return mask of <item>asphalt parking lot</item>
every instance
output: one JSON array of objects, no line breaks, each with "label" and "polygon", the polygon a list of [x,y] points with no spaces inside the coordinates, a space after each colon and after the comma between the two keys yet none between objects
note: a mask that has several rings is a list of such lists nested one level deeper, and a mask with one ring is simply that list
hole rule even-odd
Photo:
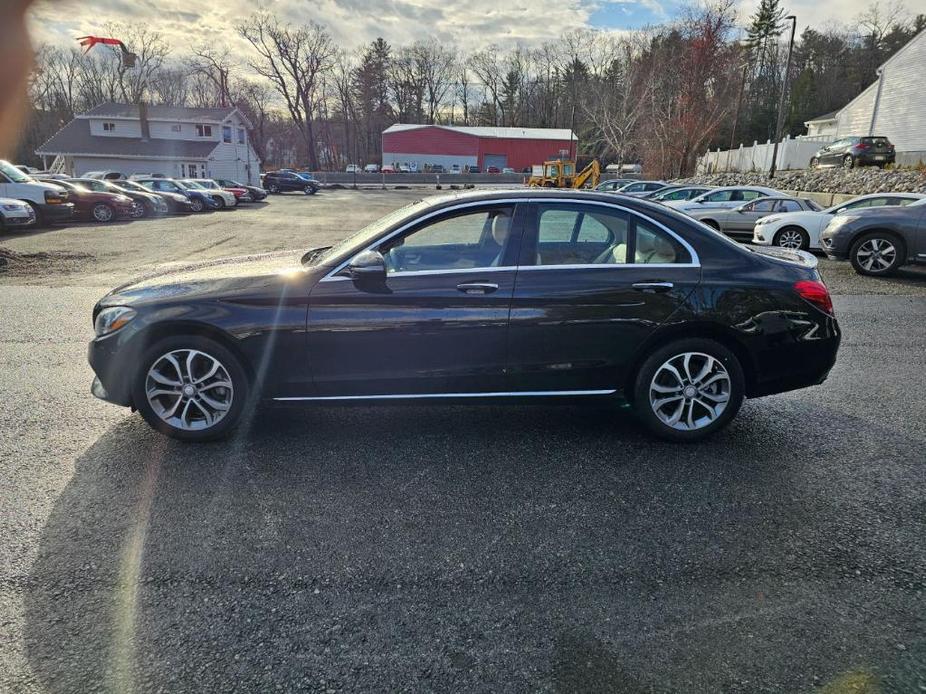
[{"label": "asphalt parking lot", "polygon": [[845,334],[838,364],[824,386],[747,402],[734,424],[707,443],[683,447],[650,440],[624,411],[574,407],[368,407],[263,411],[231,441],[192,447],[157,436],[135,414],[92,399],[86,354],[92,304],[109,288],[157,264],[328,244],[424,191],[337,191],[274,198],[264,205],[204,216],[0,235],[0,243],[25,258],[0,274],[0,638],[0,692],[390,691],[723,692],[924,692],[926,684],[926,274],[922,268],[879,280],[856,276],[849,266],[820,261]]}]

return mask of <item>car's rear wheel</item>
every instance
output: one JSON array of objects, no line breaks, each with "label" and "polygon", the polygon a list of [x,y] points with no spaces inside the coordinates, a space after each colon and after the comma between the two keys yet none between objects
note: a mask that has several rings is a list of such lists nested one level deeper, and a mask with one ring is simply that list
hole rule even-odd
[{"label": "car's rear wheel", "polygon": [[811,169],[815,169],[819,168],[820,163],[818,158],[814,157],[810,160],[810,167]]},{"label": "car's rear wheel", "polygon": [[902,242],[895,235],[885,232],[874,232],[864,235],[854,242],[850,251],[850,259],[854,268],[859,274],[873,276],[886,276],[894,273],[903,261],[904,250]]},{"label": "car's rear wheel", "polygon": [[278,185],[276,183],[272,183],[267,186],[268,193],[273,194],[279,194],[280,190]]},{"label": "car's rear wheel", "polygon": [[132,219],[140,219],[149,216],[148,211],[144,203],[139,202],[135,202],[132,207],[132,210],[130,215]]},{"label": "car's rear wheel", "polygon": [[634,410],[644,425],[655,435],[666,440],[681,442],[701,440],[726,426],[738,411],[744,398],[745,387],[742,368],[736,356],[722,344],[713,340],[701,338],[690,338],[672,342],[657,350],[643,363],[635,379],[633,395]]},{"label": "car's rear wheel", "polygon": [[305,187],[304,192],[307,195],[314,195],[317,191],[317,189],[313,186],[310,185]]},{"label": "car's rear wheel", "polygon": [[198,213],[203,212],[205,208],[205,204],[202,200],[197,198],[193,198],[190,202],[191,208],[194,212]]},{"label": "car's rear wheel", "polygon": [[105,223],[111,222],[115,217],[115,210],[109,205],[104,203],[100,203],[93,206],[91,213],[93,218],[96,222]]},{"label": "car's rear wheel", "polygon": [[198,336],[176,336],[162,340],[151,347],[142,360],[133,385],[133,403],[145,419],[154,429],[171,437],[186,441],[206,441],[224,437],[233,429],[249,406],[250,387],[247,375],[239,359],[223,345],[211,339]]},{"label": "car's rear wheel", "polygon": [[778,231],[775,235],[773,241],[774,245],[784,248],[802,250],[807,250],[809,247],[809,237],[806,231],[800,227],[790,226]]},{"label": "car's rear wheel", "polygon": [[854,167],[855,163],[854,158],[850,155],[846,155],[842,161],[844,168],[850,169]]}]

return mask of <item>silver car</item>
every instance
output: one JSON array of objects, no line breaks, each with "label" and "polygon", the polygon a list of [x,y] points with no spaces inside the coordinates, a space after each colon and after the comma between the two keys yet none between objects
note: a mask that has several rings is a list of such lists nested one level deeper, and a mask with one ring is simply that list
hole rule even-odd
[{"label": "silver car", "polygon": [[768,215],[787,212],[818,211],[822,209],[820,205],[809,199],[786,196],[767,196],[756,199],[733,208],[707,208],[686,211],[688,215],[734,238],[747,241],[752,240],[754,227],[758,220]]}]

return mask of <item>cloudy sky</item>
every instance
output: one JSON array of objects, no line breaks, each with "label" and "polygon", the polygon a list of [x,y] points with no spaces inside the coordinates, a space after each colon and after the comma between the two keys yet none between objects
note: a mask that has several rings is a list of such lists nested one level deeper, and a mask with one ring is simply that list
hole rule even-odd
[{"label": "cloudy sky", "polygon": [[[395,44],[433,37],[470,50],[494,43],[506,46],[516,43],[533,44],[559,35],[565,30],[588,26],[609,29],[632,29],[672,19],[678,12],[683,0],[226,0],[40,0],[33,12],[33,26],[37,40],[72,46],[74,37],[100,33],[104,24],[113,21],[143,24],[164,34],[178,52],[193,43],[208,41],[235,45],[234,24],[262,4],[295,22],[314,20],[324,24],[348,49],[381,36]],[[785,7],[799,16],[798,31],[805,26],[821,27],[851,20],[873,0],[786,0]],[[738,0],[739,16],[745,20],[759,0]]]}]

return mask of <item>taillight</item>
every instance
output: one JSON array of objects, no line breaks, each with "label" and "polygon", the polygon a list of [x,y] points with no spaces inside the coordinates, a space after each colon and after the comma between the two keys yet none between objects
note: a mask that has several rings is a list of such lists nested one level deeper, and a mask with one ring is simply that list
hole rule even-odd
[{"label": "taillight", "polygon": [[828,315],[834,316],[834,310],[831,297],[827,287],[823,282],[810,280],[803,280],[795,283],[793,287],[795,291],[801,298],[815,306]]},{"label": "taillight", "polygon": [[864,150],[869,148],[869,144],[865,143],[859,143],[855,145],[854,149]]}]

